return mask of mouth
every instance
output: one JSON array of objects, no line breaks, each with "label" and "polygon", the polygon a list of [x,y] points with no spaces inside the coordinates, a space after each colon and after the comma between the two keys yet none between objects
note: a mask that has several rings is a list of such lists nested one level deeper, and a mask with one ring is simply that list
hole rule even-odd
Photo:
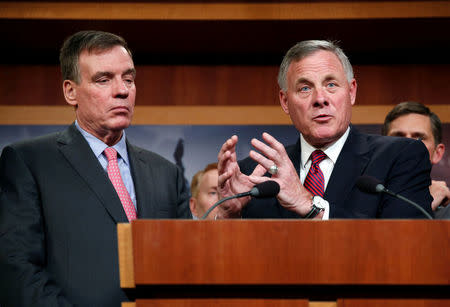
[{"label": "mouth", "polygon": [[127,113],[129,112],[129,108],[125,106],[118,106],[111,109],[114,112]]},{"label": "mouth", "polygon": [[313,118],[314,121],[321,122],[325,122],[331,119],[332,117],[331,115],[325,114],[320,114],[314,117]]}]

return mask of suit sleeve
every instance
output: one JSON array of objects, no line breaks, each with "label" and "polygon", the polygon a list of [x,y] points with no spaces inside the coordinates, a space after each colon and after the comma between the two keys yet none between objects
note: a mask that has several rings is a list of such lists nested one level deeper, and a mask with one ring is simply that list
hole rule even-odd
[{"label": "suit sleeve", "polygon": [[12,306],[16,307],[27,306],[72,306],[63,295],[61,290],[46,270],[46,243],[43,210],[40,199],[39,188],[28,166],[18,151],[11,147],[5,147],[0,158],[0,273],[0,306],[5,307]]},{"label": "suit sleeve", "polygon": [[[429,187],[431,183],[430,175],[431,167],[428,151],[421,141],[416,141],[410,143],[402,148],[391,168],[388,178],[386,178],[385,183],[386,188],[403,196],[417,203],[427,212],[433,216],[431,208],[432,198],[429,191]],[[384,194],[382,204],[380,218],[426,218],[422,212],[413,206],[401,200],[395,198]]]},{"label": "suit sleeve", "polygon": [[177,206],[177,218],[182,219],[192,219],[192,216],[189,205],[189,196],[190,198],[189,192],[184,175],[184,172],[179,168],[181,167],[176,166],[177,170],[177,193],[178,197]]}]

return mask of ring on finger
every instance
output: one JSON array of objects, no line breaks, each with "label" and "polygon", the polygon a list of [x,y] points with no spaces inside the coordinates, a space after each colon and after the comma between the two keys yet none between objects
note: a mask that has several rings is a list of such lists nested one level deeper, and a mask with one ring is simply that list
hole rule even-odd
[{"label": "ring on finger", "polygon": [[278,168],[275,164],[273,165],[269,168],[268,172],[273,175],[277,174],[278,170]]}]

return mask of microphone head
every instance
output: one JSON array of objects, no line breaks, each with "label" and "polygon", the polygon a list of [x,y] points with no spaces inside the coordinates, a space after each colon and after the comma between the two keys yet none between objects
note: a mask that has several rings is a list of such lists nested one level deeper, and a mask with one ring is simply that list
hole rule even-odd
[{"label": "microphone head", "polygon": [[270,180],[266,181],[258,184],[254,186],[250,192],[250,196],[257,198],[269,198],[277,196],[280,190],[280,187],[278,183],[274,181]]},{"label": "microphone head", "polygon": [[386,189],[385,188],[381,183],[382,182],[372,176],[364,175],[358,178],[356,182],[356,186],[362,191],[368,193],[378,193],[382,192]]}]

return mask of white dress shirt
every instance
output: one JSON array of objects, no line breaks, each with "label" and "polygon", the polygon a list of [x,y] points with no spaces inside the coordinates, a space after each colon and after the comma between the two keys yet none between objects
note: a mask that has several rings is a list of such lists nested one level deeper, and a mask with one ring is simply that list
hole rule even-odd
[{"label": "white dress shirt", "polygon": [[[300,158],[301,156],[300,165],[300,179],[303,184],[306,177],[309,171],[311,165],[311,161],[310,157],[313,151],[318,150],[322,150],[327,156],[324,160],[320,162],[319,166],[323,173],[325,182],[324,185],[324,189],[325,191],[333,170],[334,166],[345,143],[348,137],[350,131],[350,127],[348,127],[345,133],[336,141],[334,143],[323,148],[316,148],[307,143],[303,136],[300,134],[301,149]],[[328,204],[325,208],[323,219],[328,221],[329,217],[329,213],[330,209]]]}]

